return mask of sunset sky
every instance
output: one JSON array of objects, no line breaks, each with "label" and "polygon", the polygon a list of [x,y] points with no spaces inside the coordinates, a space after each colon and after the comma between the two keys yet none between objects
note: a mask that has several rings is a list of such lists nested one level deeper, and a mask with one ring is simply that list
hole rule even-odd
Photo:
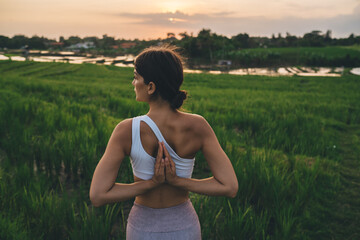
[{"label": "sunset sky", "polygon": [[118,38],[132,39],[136,38],[143,39],[154,39],[159,37],[164,38],[168,32],[178,33],[186,31],[195,35],[203,28],[209,28],[215,33],[225,35],[230,37],[239,33],[247,33],[251,36],[269,36],[280,33],[285,36],[287,31],[293,35],[300,36],[313,30],[323,31],[332,30],[332,37],[347,37],[352,33],[360,36],[360,0],[274,0],[270,1],[262,0],[212,0],[150,1],[138,0],[134,1],[122,0],[105,0],[101,1],[85,0],[0,0],[0,35],[11,37],[16,34],[23,34],[29,37],[35,35],[42,36],[58,40],[60,36],[68,37],[77,35],[81,37],[90,36],[96,36],[100,37],[104,34]]}]

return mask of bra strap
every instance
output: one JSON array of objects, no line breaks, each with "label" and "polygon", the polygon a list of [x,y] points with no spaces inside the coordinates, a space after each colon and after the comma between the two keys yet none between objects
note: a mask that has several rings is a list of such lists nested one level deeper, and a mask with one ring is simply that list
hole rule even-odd
[{"label": "bra strap", "polygon": [[165,140],[159,129],[155,123],[146,115],[145,115],[140,119],[142,120],[147,123],[147,124],[152,130],[156,136],[159,141],[161,141],[165,142]]}]

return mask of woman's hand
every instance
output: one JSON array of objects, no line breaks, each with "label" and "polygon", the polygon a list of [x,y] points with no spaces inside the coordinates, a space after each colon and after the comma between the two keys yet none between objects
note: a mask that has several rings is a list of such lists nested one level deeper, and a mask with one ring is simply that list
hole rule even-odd
[{"label": "woman's hand", "polygon": [[163,148],[161,143],[159,141],[158,153],[156,159],[154,170],[154,174],[152,178],[152,181],[157,185],[161,184],[165,182],[165,171],[164,169],[165,165],[165,161],[163,157]]},{"label": "woman's hand", "polygon": [[174,185],[178,178],[178,177],[176,174],[176,169],[175,164],[172,160],[170,155],[167,150],[163,142],[162,144],[161,142],[163,150],[165,157],[165,175],[166,181],[170,184]]},{"label": "woman's hand", "polygon": [[159,142],[158,158],[157,156],[155,173],[152,179],[130,183],[116,183],[115,181],[117,177],[120,166],[125,156],[129,154],[131,147],[131,131],[132,119],[126,119],[117,125],[112,134],[109,141],[104,154],[100,160],[94,172],[94,173],[90,188],[89,196],[92,203],[96,208],[105,204],[128,200],[137,196],[143,194],[156,187],[165,181],[164,162],[161,164],[163,157],[163,151]]}]

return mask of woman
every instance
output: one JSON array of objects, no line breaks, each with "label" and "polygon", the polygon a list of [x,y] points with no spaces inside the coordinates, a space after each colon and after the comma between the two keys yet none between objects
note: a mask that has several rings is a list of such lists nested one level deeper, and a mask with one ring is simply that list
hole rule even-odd
[{"label": "woman", "polygon": [[[105,204],[127,200],[135,197],[134,205],[129,214],[127,229],[127,239],[201,239],[200,225],[197,215],[189,198],[189,191],[206,195],[235,197],[238,189],[238,182],[233,168],[229,159],[222,149],[213,130],[202,116],[182,112],[178,110],[187,96],[185,91],[179,90],[183,80],[183,69],[181,56],[176,52],[176,47],[167,46],[151,47],[141,52],[135,59],[134,79],[132,83],[138,101],[149,103],[149,110],[147,114],[130,119],[123,120],[115,128],[111,136],[104,154],[97,166],[94,173],[90,190],[90,199],[93,205],[97,207]],[[194,164],[195,156],[198,151],[202,152],[207,161],[214,177],[203,179],[191,179]],[[130,156],[134,177],[134,183],[128,184],[115,183],[119,168],[125,156]]]}]

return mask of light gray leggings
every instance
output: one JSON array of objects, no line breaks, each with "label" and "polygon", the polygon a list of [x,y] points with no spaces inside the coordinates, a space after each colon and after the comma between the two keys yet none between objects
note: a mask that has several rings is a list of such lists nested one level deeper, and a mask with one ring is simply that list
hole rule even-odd
[{"label": "light gray leggings", "polygon": [[201,240],[201,232],[199,220],[195,210],[189,198],[187,201],[179,205],[167,208],[161,208],[159,209],[151,208],[135,203],[134,204],[129,214],[126,232],[126,239],[129,240],[169,240]]}]

